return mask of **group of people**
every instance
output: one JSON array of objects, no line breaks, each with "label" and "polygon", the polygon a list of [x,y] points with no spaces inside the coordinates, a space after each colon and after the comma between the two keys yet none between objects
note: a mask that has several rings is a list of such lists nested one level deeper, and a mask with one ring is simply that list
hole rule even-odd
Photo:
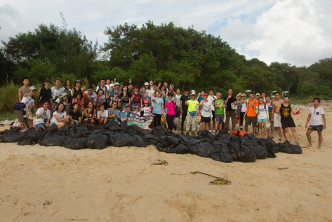
[{"label": "group of people", "polygon": [[[295,109],[294,105],[290,104],[288,95],[284,95],[282,100],[280,93],[276,92],[271,96],[266,95],[265,92],[259,93],[248,92],[249,98],[246,93],[239,92],[235,97],[231,88],[227,90],[227,95],[223,97],[220,92],[215,93],[213,89],[199,92],[185,88],[182,95],[180,88],[175,88],[173,84],[163,83],[145,82],[143,86],[134,85],[130,79],[128,84],[109,79],[102,79],[96,87],[91,86],[87,88],[82,85],[80,80],[76,80],[73,84],[70,80],[66,80],[64,86],[61,86],[61,79],[56,79],[52,88],[50,79],[46,79],[43,86],[38,90],[33,86],[29,86],[29,78],[25,77],[23,81],[23,86],[18,89],[19,104],[24,104],[22,109],[16,109],[20,128],[33,127],[33,115],[35,106],[37,106],[35,128],[47,127],[53,124],[60,128],[66,127],[67,125],[82,122],[90,124],[106,124],[111,118],[120,121],[117,116],[121,112],[130,112],[140,116],[150,116],[154,118],[151,127],[162,126],[164,121],[167,129],[191,132],[201,129],[216,133],[222,130],[233,131],[237,129],[247,133],[251,125],[253,133],[265,138],[269,137],[273,138],[275,131],[279,134],[279,141],[290,140],[289,131],[291,131],[297,144],[298,138],[292,116],[297,114],[301,111]],[[314,98],[314,106],[310,108],[306,127],[308,127],[307,136],[311,147],[311,138],[309,134],[313,131],[317,131],[319,136],[319,148],[322,140],[322,130],[326,128],[326,122],[323,108],[319,106],[320,98]]]}]

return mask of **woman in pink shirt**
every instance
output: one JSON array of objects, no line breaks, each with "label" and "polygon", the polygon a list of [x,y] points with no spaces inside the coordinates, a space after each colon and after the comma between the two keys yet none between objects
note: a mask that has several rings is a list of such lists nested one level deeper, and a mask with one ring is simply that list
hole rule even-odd
[{"label": "woman in pink shirt", "polygon": [[169,94],[168,97],[168,102],[166,102],[165,106],[167,109],[166,118],[168,126],[168,129],[171,130],[176,129],[175,124],[174,126],[174,122],[176,106],[175,100],[174,102],[172,98],[173,96],[173,94]]}]

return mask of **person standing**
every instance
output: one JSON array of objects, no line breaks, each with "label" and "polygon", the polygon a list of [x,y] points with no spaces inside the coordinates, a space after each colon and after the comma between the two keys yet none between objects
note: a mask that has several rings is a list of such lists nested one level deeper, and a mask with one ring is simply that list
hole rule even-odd
[{"label": "person standing", "polygon": [[192,92],[191,95],[190,100],[187,100],[185,103],[188,107],[187,115],[186,120],[186,130],[189,131],[191,130],[194,131],[196,130],[196,116],[197,118],[199,104],[197,100],[196,101],[196,96],[195,92]]},{"label": "person standing", "polygon": [[60,79],[56,79],[55,81],[55,85],[51,88],[52,96],[52,105],[53,111],[55,111],[58,103],[60,102],[60,97],[63,92],[64,92],[64,88],[62,87],[61,86],[61,81]]},{"label": "person standing", "polygon": [[64,92],[67,93],[68,99],[70,102],[72,99],[73,94],[72,91],[72,87],[71,80],[67,79],[65,82]]},{"label": "person standing", "polygon": [[[207,99],[211,104],[210,108],[211,112],[212,126],[213,132],[215,132],[214,128],[215,124],[215,109],[214,102],[217,98],[214,94],[214,93],[213,89],[209,89],[209,94],[207,98]],[[208,124],[208,127],[210,127],[210,124]]]},{"label": "person standing", "polygon": [[283,103],[280,106],[277,111],[277,113],[280,113],[281,117],[281,124],[285,138],[288,141],[290,141],[289,133],[288,129],[291,129],[293,135],[295,140],[296,144],[299,145],[297,133],[295,129],[296,126],[292,117],[292,113],[294,115],[298,114],[298,112],[296,112],[294,106],[291,104],[289,104],[289,97],[285,95]]},{"label": "person standing", "polygon": [[106,95],[107,87],[106,88],[106,83],[105,79],[101,79],[98,86],[96,87],[96,91],[97,93],[99,89],[102,89],[104,94],[105,95]]},{"label": "person standing", "polygon": [[153,112],[152,112],[154,116],[154,121],[153,123],[154,127],[161,126],[161,116],[163,115],[164,111],[164,100],[159,96],[161,95],[159,90],[158,89],[155,93],[155,97],[152,99],[153,105]]},{"label": "person standing", "polygon": [[139,106],[139,108],[140,110],[142,106],[143,108],[143,98],[141,94],[140,92],[139,94],[139,88],[136,84],[134,88],[134,92],[135,93],[131,94],[131,101],[130,101],[132,105],[132,108],[134,111],[135,107],[135,106]]},{"label": "person standing", "polygon": [[39,108],[43,107],[43,104],[46,102],[48,102],[48,108],[51,112],[51,117],[52,115],[52,107],[51,103],[52,97],[52,92],[50,88],[50,83],[51,83],[49,79],[46,79],[44,83],[44,86],[39,89]]},{"label": "person standing", "polygon": [[29,79],[28,77],[24,77],[23,80],[23,86],[20,87],[18,91],[18,101],[20,102],[23,98],[23,97],[28,95],[29,91]]},{"label": "person standing", "polygon": [[248,126],[252,125],[254,135],[255,133],[256,135],[257,117],[256,109],[258,105],[258,101],[256,100],[254,95],[252,91],[250,94],[250,98],[248,102],[247,103],[247,108],[246,112],[244,116],[245,120],[245,131],[248,132]]},{"label": "person standing", "polygon": [[26,128],[32,127],[33,125],[33,121],[32,108],[35,106],[33,96],[34,95],[36,90],[34,86],[31,86],[29,89],[29,93],[22,98],[21,103],[23,103],[25,104],[25,108],[21,111],[21,115],[18,116],[19,121],[20,123],[19,127],[22,127],[22,125]]},{"label": "person standing", "polygon": [[210,96],[206,93],[204,93],[203,96],[203,100],[200,102],[201,114],[202,129],[205,130],[209,130],[209,125],[211,120],[212,114],[211,106],[213,106],[211,101],[208,100],[208,96]]},{"label": "person standing", "polygon": [[180,106],[181,111],[180,109],[180,111],[182,115],[181,124],[181,132],[183,132],[184,128],[184,123],[186,120],[188,109],[188,105],[186,103],[190,98],[188,94],[189,91],[186,87],[184,90],[184,95],[181,96],[180,101],[181,101]]},{"label": "person standing", "polygon": [[214,101],[215,113],[216,120],[215,127],[215,131],[219,130],[220,132],[224,127],[224,121],[223,123],[224,117],[224,101],[221,97],[221,93],[219,91],[216,95],[217,99]]},{"label": "person standing", "polygon": [[263,97],[260,97],[259,100],[259,105],[257,107],[258,112],[257,119],[259,130],[259,136],[262,137],[262,132],[264,127],[265,131],[265,138],[269,137],[268,136],[268,130],[266,129],[265,128],[267,122],[269,122],[268,108],[266,104],[264,101]]},{"label": "person standing", "polygon": [[224,100],[225,100],[226,116],[226,130],[230,130],[230,125],[229,121],[231,118],[232,126],[232,131],[236,130],[235,129],[236,124],[235,119],[236,118],[235,111],[237,110],[233,108],[236,107],[236,99],[233,95],[233,89],[231,88],[229,88],[228,92],[228,96],[226,96]]},{"label": "person standing", "polygon": [[242,93],[241,98],[241,104],[239,112],[240,114],[240,123],[239,121],[240,130],[244,130],[243,129],[244,116],[247,110],[247,101],[246,94],[244,93]]},{"label": "person standing", "polygon": [[168,96],[168,102],[166,102],[165,107],[167,109],[166,118],[168,126],[168,129],[172,131],[174,128],[175,130],[174,121],[176,108],[176,104],[172,97],[173,97],[173,94],[169,93]]},{"label": "person standing", "polygon": [[[323,140],[322,133],[323,129],[326,129],[326,122],[325,113],[323,108],[319,106],[320,102],[320,98],[314,98],[313,102],[313,106],[309,108],[309,112],[305,127],[307,130],[306,134],[308,141],[308,145],[304,146],[307,147],[312,147],[312,143],[311,136],[312,131],[317,131],[318,135],[318,147],[316,148],[320,149],[321,148],[322,140]],[[309,128],[308,126],[309,120],[310,122]]]},{"label": "person standing", "polygon": [[274,121],[274,126],[277,130],[279,137],[279,141],[283,141],[282,133],[281,128],[282,127],[281,122],[281,116],[279,112],[276,111],[281,109],[280,108],[280,107],[284,100],[280,99],[280,93],[278,92],[276,92],[274,93],[275,99],[273,103],[273,117],[274,115],[273,123]]},{"label": "person standing", "polygon": [[267,97],[266,95],[266,105],[268,108],[269,113],[270,125],[271,123],[269,130],[268,128],[268,133],[271,138],[273,139],[274,137],[274,126],[273,117],[274,119],[273,114],[273,103],[268,95]]}]

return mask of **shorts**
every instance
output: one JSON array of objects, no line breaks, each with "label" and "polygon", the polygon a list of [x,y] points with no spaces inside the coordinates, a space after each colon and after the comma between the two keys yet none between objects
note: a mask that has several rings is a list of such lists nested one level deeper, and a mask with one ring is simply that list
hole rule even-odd
[{"label": "shorts", "polygon": [[282,127],[281,122],[281,115],[280,114],[274,113],[274,127]]},{"label": "shorts", "polygon": [[313,131],[322,132],[323,130],[323,125],[310,125],[308,129],[309,130]]},{"label": "shorts", "polygon": [[211,117],[205,117],[201,116],[201,122],[208,123],[211,121]]},{"label": "shorts", "polygon": [[258,117],[257,122],[267,122],[267,118],[263,119],[259,119]]},{"label": "shorts", "polygon": [[35,127],[38,131],[39,128],[45,127],[46,124],[44,123],[38,123],[40,124],[36,124]]},{"label": "shorts", "polygon": [[16,114],[17,114],[18,122],[24,122],[25,121],[24,116],[23,110],[15,110]]},{"label": "shorts", "polygon": [[212,118],[215,119],[216,118],[215,111],[212,111]]},{"label": "shorts", "polygon": [[296,127],[294,122],[293,119],[292,119],[285,121],[281,121],[281,124],[283,129],[287,128]]},{"label": "shorts", "polygon": [[257,122],[257,116],[251,116],[253,117],[246,116],[246,120],[245,125],[250,125],[253,124],[251,125],[256,126]]},{"label": "shorts", "polygon": [[223,122],[224,118],[224,114],[215,114],[216,121],[220,123]]}]

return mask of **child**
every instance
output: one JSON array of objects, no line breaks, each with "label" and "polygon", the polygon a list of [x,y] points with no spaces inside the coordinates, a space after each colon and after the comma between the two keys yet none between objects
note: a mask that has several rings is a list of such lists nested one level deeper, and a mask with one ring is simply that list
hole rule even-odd
[{"label": "child", "polygon": [[148,100],[144,100],[144,107],[142,108],[143,114],[143,116],[151,116],[151,111],[152,111],[150,107],[149,108],[149,104]]},{"label": "child", "polygon": [[25,108],[20,112],[19,111],[20,115],[18,117],[20,123],[19,127],[26,126],[24,127],[28,128],[33,126],[33,120],[32,111],[31,111],[34,106],[35,106],[33,96],[36,90],[34,86],[29,87],[29,91],[28,95],[23,96],[23,98],[20,102],[25,104]]},{"label": "child", "polygon": [[105,106],[102,102],[99,107],[99,111],[97,112],[97,116],[98,124],[106,124],[108,120],[108,112],[109,111],[105,110]]},{"label": "child", "polygon": [[51,124],[53,124],[57,125],[58,128],[62,128],[66,127],[67,124],[70,119],[70,118],[66,113],[64,110],[64,108],[65,108],[63,103],[59,103],[57,107],[57,109],[53,114],[53,118],[51,120]]},{"label": "child", "polygon": [[140,116],[141,115],[140,110],[138,105],[137,105],[134,107],[135,111],[134,109],[134,114],[137,114],[135,115]]},{"label": "child", "polygon": [[167,109],[166,118],[168,126],[168,129],[171,130],[175,129],[174,122],[175,115],[176,105],[175,101],[171,98],[173,98],[173,94],[169,93],[168,96],[168,101],[165,106]]},{"label": "child", "polygon": [[19,103],[23,98],[23,97],[28,95],[29,91],[29,79],[28,77],[24,77],[23,80],[23,86],[19,88],[18,93],[18,97]]}]

